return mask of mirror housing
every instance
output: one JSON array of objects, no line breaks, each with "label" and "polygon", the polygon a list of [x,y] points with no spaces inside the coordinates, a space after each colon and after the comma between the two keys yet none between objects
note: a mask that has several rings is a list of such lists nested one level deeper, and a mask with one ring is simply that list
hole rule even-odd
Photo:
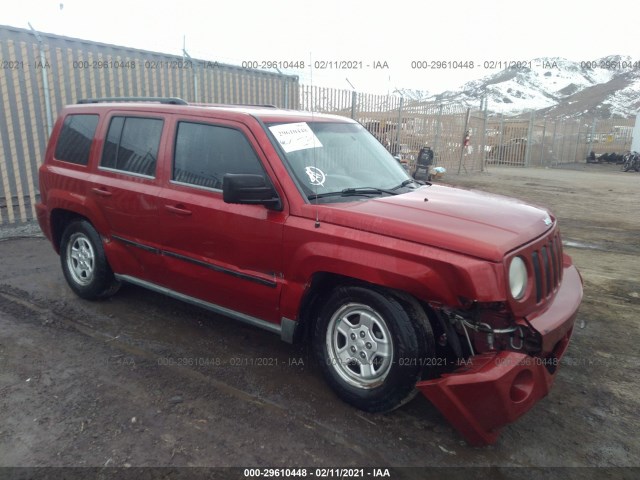
[{"label": "mirror housing", "polygon": [[267,184],[264,176],[251,174],[225,174],[223,178],[223,199],[225,203],[240,204],[260,204],[275,210],[282,210],[282,203],[277,193],[273,187]]}]

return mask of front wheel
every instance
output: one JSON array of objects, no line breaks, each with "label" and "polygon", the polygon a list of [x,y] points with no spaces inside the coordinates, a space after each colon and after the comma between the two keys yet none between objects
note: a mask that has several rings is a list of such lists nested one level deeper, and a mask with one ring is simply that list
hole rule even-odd
[{"label": "front wheel", "polygon": [[428,321],[422,321],[412,307],[402,304],[391,294],[360,286],[344,286],[336,289],[330,294],[315,326],[314,349],[328,383],[343,400],[363,410],[371,412],[381,412],[393,410],[412,398],[416,391],[415,384],[420,380],[425,359],[433,350],[433,336]]},{"label": "front wheel", "polygon": [[114,294],[120,286],[115,278],[106,258],[99,234],[90,223],[84,220],[76,220],[69,224],[62,235],[60,249],[61,266],[66,280],[73,291],[82,298],[89,299],[103,298]]}]

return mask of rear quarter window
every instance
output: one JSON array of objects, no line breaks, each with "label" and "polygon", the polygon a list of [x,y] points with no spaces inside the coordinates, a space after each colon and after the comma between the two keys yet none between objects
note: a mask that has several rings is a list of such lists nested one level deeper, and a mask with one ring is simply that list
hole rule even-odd
[{"label": "rear quarter window", "polygon": [[89,160],[89,155],[91,146],[99,119],[99,115],[89,114],[73,114],[67,116],[65,119],[57,141],[54,157],[59,160],[81,165],[87,165]]}]

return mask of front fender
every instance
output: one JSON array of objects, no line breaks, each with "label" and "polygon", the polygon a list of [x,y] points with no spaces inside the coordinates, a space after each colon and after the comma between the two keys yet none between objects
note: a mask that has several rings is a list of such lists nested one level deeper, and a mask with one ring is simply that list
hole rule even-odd
[{"label": "front fender", "polygon": [[319,272],[331,273],[406,292],[423,301],[455,307],[467,300],[490,301],[499,301],[505,297],[497,293],[506,291],[501,283],[500,265],[447,251],[398,239],[323,223],[320,228],[313,228],[313,222],[298,219],[287,223],[284,235],[285,249],[288,259],[284,270],[285,284],[281,299],[281,310],[284,317],[298,319],[300,302],[310,287],[313,275]]}]

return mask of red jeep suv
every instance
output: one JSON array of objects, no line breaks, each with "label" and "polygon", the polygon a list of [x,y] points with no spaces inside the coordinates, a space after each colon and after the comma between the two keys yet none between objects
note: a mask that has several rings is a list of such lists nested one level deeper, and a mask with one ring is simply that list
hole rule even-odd
[{"label": "red jeep suv", "polygon": [[64,109],[56,122],[40,172],[41,202],[36,207],[40,226],[59,254],[64,275],[71,288],[82,298],[95,299],[114,294],[122,282],[137,284],[279,334],[285,342],[310,341],[328,383],[344,401],[372,413],[393,410],[421,391],[471,444],[495,443],[500,427],[517,419],[548,393],[569,340],[582,296],[582,279],[563,249],[557,222],[547,211],[504,197],[415,181],[364,127],[348,118],[277,109],[269,106],[192,105],[175,98],[85,99]]}]

